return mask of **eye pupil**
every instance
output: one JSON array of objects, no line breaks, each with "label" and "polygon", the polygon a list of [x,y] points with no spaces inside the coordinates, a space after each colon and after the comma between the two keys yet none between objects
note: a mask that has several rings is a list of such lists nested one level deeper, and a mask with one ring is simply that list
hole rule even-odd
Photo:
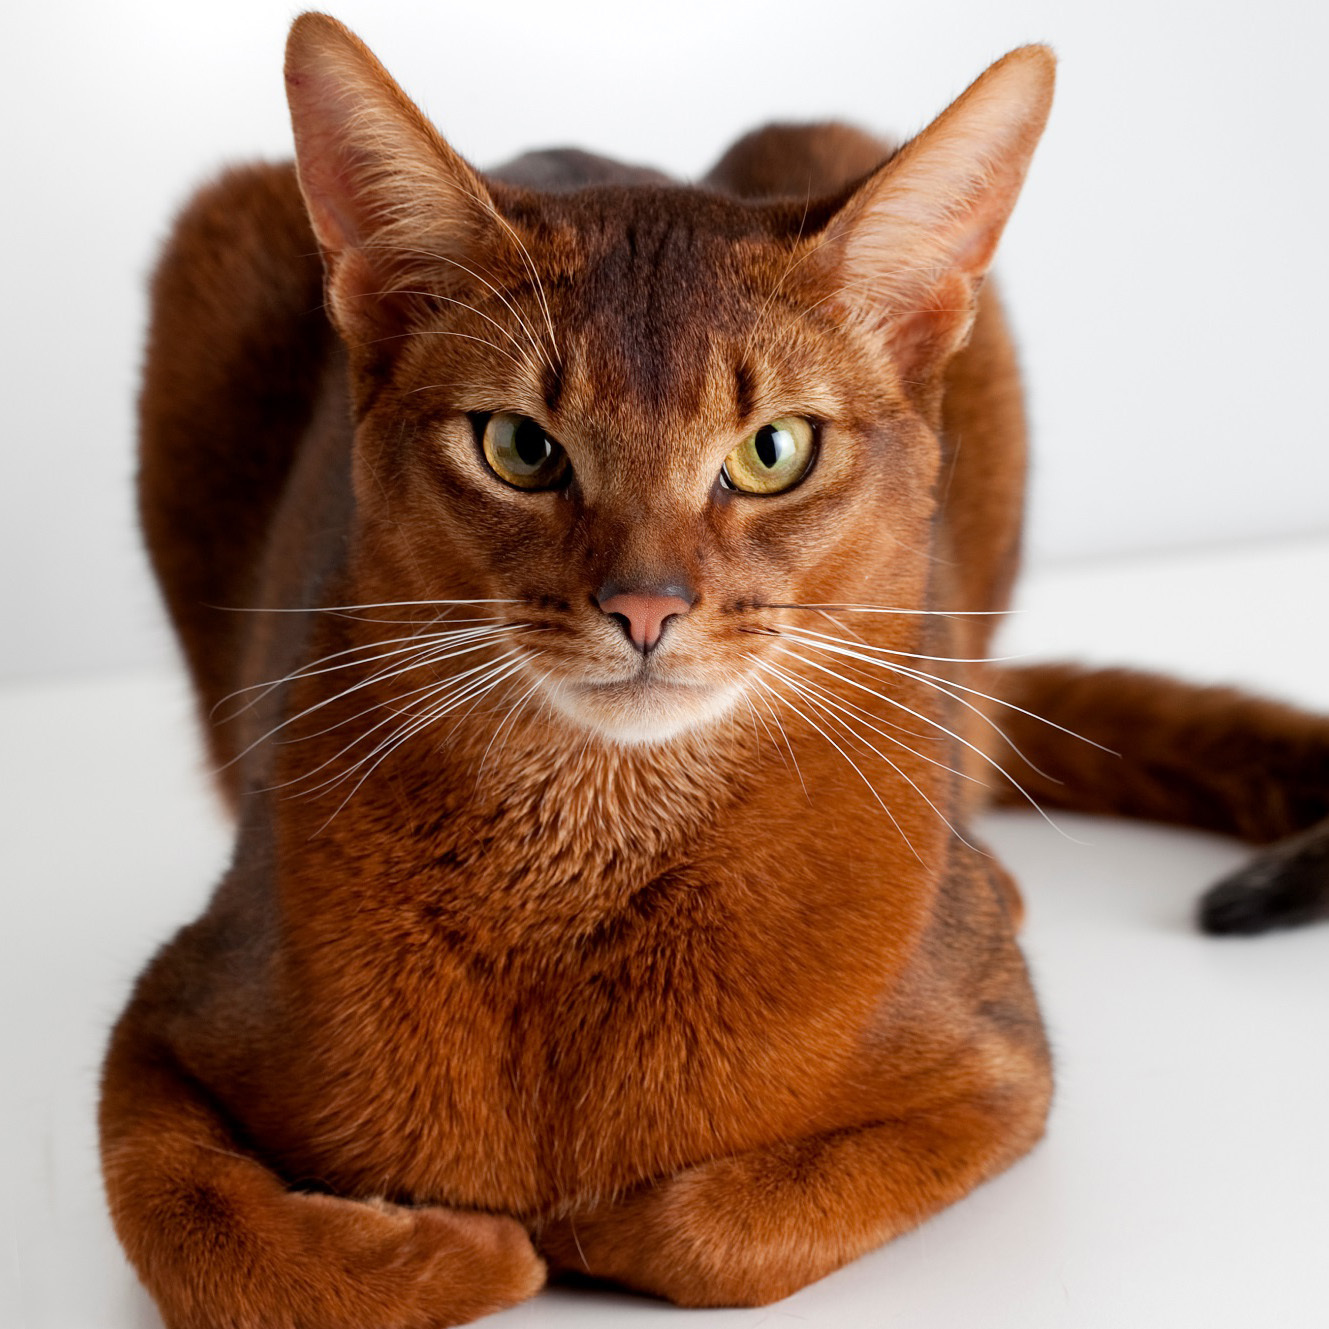
[{"label": "eye pupil", "polygon": [[794,487],[808,471],[816,454],[816,437],[813,423],[802,416],[782,416],[747,436],[726,458],[721,471],[721,482],[725,487],[751,494],[768,495],[782,493]]},{"label": "eye pupil", "polygon": [[544,490],[558,488],[566,484],[572,473],[568,457],[558,442],[548,436],[542,426],[532,419],[509,412],[496,412],[484,420],[481,444],[485,460],[492,471],[506,483],[525,490]]},{"label": "eye pupil", "polygon": [[546,460],[551,452],[549,442],[541,426],[526,418],[516,429],[513,444],[514,451],[525,465],[535,467]]}]

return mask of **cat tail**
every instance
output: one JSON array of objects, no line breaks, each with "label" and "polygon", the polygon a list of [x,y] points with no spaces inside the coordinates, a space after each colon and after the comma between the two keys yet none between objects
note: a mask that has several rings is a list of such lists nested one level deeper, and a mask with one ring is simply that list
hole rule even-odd
[{"label": "cat tail", "polygon": [[244,1146],[217,1103],[182,1066],[166,1041],[150,1034],[151,1006],[141,991],[115,1030],[103,1073],[100,1124],[103,1175],[113,1223],[131,1261],[156,1302],[168,1329],[365,1329],[436,1329],[465,1322],[528,1298],[544,1283],[545,1269],[523,1227],[507,1216],[430,1206],[414,1207],[293,1190]]},{"label": "cat tail", "polygon": [[[1000,669],[995,693],[1004,704],[996,722],[1019,753],[1001,763],[1038,804],[1071,811],[1125,816],[1218,831],[1267,847],[1246,866],[1213,886],[1200,901],[1198,924],[1212,933],[1253,933],[1329,917],[1329,718],[1227,687],[1197,685],[1135,670],[1054,663]],[[998,803],[1023,803],[1013,784],[995,791]]]}]

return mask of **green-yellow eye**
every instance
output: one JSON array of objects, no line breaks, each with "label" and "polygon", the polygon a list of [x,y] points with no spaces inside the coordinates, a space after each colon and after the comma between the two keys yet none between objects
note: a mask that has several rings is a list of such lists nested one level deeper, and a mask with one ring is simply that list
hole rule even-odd
[{"label": "green-yellow eye", "polygon": [[722,481],[731,487],[746,493],[767,495],[787,491],[800,481],[809,469],[815,453],[813,425],[803,417],[780,417],[749,436],[726,457],[722,470]]},{"label": "green-yellow eye", "polygon": [[486,462],[498,477],[509,484],[527,490],[558,489],[570,475],[570,463],[561,445],[547,435],[541,426],[529,418],[509,412],[496,412],[485,423],[482,446]]}]

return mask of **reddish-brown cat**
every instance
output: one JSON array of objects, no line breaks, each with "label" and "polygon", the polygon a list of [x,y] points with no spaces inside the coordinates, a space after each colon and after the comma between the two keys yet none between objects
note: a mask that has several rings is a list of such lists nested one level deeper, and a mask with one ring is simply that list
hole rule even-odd
[{"label": "reddish-brown cat", "polygon": [[[1019,383],[998,304],[982,282],[1051,104],[1052,56],[1040,46],[1013,51],[898,152],[844,126],[766,129],[738,142],[698,188],[572,151],[535,154],[483,176],[451,151],[355,37],[328,17],[307,14],[294,24],[286,62],[298,164],[233,170],[189,205],[158,269],[142,407],[141,500],[148,543],[201,698],[211,750],[239,827],[234,859],[207,911],[153,959],[115,1030],[105,1068],[101,1121],[104,1173],[116,1230],[169,1325],[321,1329],[453,1325],[531,1296],[552,1271],[577,1270],[691,1305],[748,1305],[780,1297],[913,1226],[1019,1158],[1040,1137],[1051,1091],[1047,1047],[1015,937],[1016,887],[968,830],[988,794],[1019,799],[1003,767],[1039,800],[1234,829],[1259,840],[1292,835],[1209,901],[1212,928],[1251,929],[1324,913],[1329,723],[1272,704],[1129,674],[982,665],[1017,565],[1025,451]],[[1028,712],[1124,753],[1113,757]]]}]

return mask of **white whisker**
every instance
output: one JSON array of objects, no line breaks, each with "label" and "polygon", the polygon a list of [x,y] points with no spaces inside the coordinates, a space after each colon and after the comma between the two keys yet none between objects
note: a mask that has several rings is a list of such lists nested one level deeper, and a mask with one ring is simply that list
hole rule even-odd
[{"label": "white whisker", "polygon": [[549,354],[520,310],[504,293],[500,288],[466,265],[453,257],[406,246],[377,246],[384,248],[394,248],[401,252],[413,254],[453,266],[479,282],[499,300],[522,328],[532,348],[551,370],[555,368],[550,359]]},{"label": "white whisker", "polygon": [[[940,688],[950,688],[973,695],[1015,711],[1099,749],[1108,755],[1116,757],[1120,754],[1096,741],[1001,698],[964,684],[905,665],[861,654],[859,649],[841,638],[835,638],[822,634],[811,634],[821,640],[813,640],[805,633],[795,637],[790,632],[790,637],[808,647],[859,660],[877,667],[926,681]],[[990,724],[1031,768],[1046,776],[1000,729],[991,718],[962,698],[954,697]],[[952,661],[960,663],[987,663],[988,661],[976,660],[972,661]],[[882,650],[871,646],[871,650]]]},{"label": "white whisker", "polygon": [[[832,713],[827,703],[820,701],[804,683],[772,663],[768,666],[778,671],[787,683],[831,722],[838,723],[844,731],[883,761],[913,789],[957,839],[976,852],[983,853],[962,834],[915,781],[898,765],[842,718]],[[942,767],[956,776],[962,774],[950,767]],[[932,763],[939,766],[943,763]]]},{"label": "white whisker", "polygon": [[[260,693],[222,719],[231,720],[257,704],[272,691],[284,684],[303,678],[312,677],[353,667],[375,660],[385,660],[398,655],[409,654],[439,643],[444,638],[450,638],[477,631],[469,628],[421,635],[416,633],[379,642],[365,643],[319,657],[275,680],[253,684],[237,689],[218,700],[208,713],[211,718],[223,704],[248,692]],[[507,620],[493,619],[489,620],[461,620],[453,622],[474,622],[503,623]],[[356,656],[331,666],[326,662],[349,656]]]},{"label": "white whisker", "polygon": [[820,613],[835,612],[884,614],[906,616],[926,616],[952,618],[961,617],[996,617],[1003,618],[1010,614],[1019,614],[1020,610],[974,611],[921,609],[834,603],[771,603],[758,606],[762,608],[815,611]]},{"label": "white whisker", "polygon": [[1003,776],[1044,820],[1064,837],[1077,843],[1081,843],[1062,829],[1031,796],[997,761],[974,744],[938,721],[933,719],[897,700],[873,689],[816,661],[811,660],[781,645],[782,650],[811,667],[831,675],[855,688],[868,693],[940,730],[971,751]]},{"label": "white whisker", "polygon": [[[405,663],[399,661],[388,669],[379,671],[279,722],[232,757],[221,769],[227,769],[284,728],[361,689],[397,676],[409,667],[417,667],[484,649],[491,639],[512,629],[492,629],[485,638],[456,649],[443,651],[431,646],[421,646],[421,658]],[[522,625],[512,625],[513,629]]]},{"label": "white whisker", "polygon": [[783,739],[806,799],[811,805],[811,798],[797,761],[792,745],[775,709],[763,693],[771,690],[768,684],[763,680],[757,679],[762,689],[757,695],[766,708]]},{"label": "white whisker", "polygon": [[[481,757],[477,768],[476,781],[477,787],[483,774],[485,762],[499,737],[506,731],[528,699],[536,692],[548,677],[548,672],[540,675],[531,686],[516,702],[495,732]],[[500,743],[499,752],[503,749]]]},{"label": "white whisker", "polygon": [[516,230],[489,199],[478,197],[465,191],[475,201],[481,203],[506,230],[516,243],[535,286],[537,297],[541,305],[555,356],[561,356],[557,342],[549,306],[541,278],[527,247]]},{"label": "white whisker", "polygon": [[[386,708],[392,711],[392,716],[373,727],[377,728],[405,712],[394,708],[421,693],[445,687],[486,667],[485,661],[460,674],[450,675],[442,681],[436,678],[431,682],[383,701],[377,702],[352,716],[340,719],[322,729],[277,742],[293,744],[305,742],[334,731],[378,710]],[[382,673],[370,682],[389,682],[419,669],[426,669],[443,661],[474,653],[479,649],[478,645],[442,653],[428,653],[422,658],[407,661],[393,671]]]},{"label": "white whisker", "polygon": [[[376,344],[390,340],[397,340],[416,337],[439,336],[448,336],[472,341],[488,347],[506,358],[520,369],[526,369],[527,362],[518,358],[486,338],[452,329],[413,329],[406,332],[391,334],[372,340],[371,344]],[[416,388],[412,392],[426,390],[423,388]]]},{"label": "white whisker", "polygon": [[[921,864],[923,860],[914,848],[903,829],[872,783],[844,749],[813,719],[771,685],[769,685],[774,695],[815,729],[835,748],[858,775],[894,826],[904,842]],[[750,656],[761,667],[765,664],[756,657]]]},{"label": "white whisker", "polygon": [[225,612],[280,613],[298,614],[307,613],[335,613],[382,608],[413,607],[430,607],[487,604],[511,604],[522,603],[518,598],[491,598],[487,599],[432,599],[326,606],[288,607],[236,606],[208,606]]},{"label": "white whisker", "polygon": [[[866,644],[856,649],[903,658],[946,663],[979,664],[1000,663],[1019,658],[1014,656],[1004,657],[980,657],[974,658],[935,656]],[[788,625],[776,630],[770,630],[776,635],[796,635],[801,639],[810,638],[841,643],[845,642],[843,638],[792,625]]]},{"label": "white whisker", "polygon": [[474,693],[478,693],[477,700],[506,678],[525,666],[521,659],[509,662],[510,656],[506,656],[493,663],[490,672],[475,680],[458,694],[453,694],[418,718],[411,721],[342,773],[302,793],[302,797],[311,797],[321,790],[348,779],[367,763],[367,768],[339,805],[314,834],[321,834],[384,761],[413,736],[453,711]]},{"label": "white whisker", "polygon": [[[917,758],[962,779],[981,785],[983,781],[974,776],[916,750],[879,726],[881,718],[836,696],[832,691],[805,678],[797,678],[797,682],[803,687],[811,690],[827,704],[863,723],[871,730]],[[771,666],[794,680],[796,676],[770,661]],[[881,723],[891,723],[882,719]]]}]

